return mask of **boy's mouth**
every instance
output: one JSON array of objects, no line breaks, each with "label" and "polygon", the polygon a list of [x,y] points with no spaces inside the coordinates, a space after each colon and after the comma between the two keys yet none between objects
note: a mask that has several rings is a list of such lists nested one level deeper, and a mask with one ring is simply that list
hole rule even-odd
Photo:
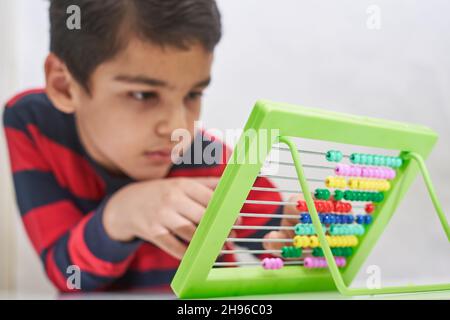
[{"label": "boy's mouth", "polygon": [[148,151],[144,152],[144,156],[149,160],[153,162],[164,163],[171,163],[172,161],[171,157],[172,151],[173,150],[169,148],[165,148],[165,149],[156,150],[152,151]]}]

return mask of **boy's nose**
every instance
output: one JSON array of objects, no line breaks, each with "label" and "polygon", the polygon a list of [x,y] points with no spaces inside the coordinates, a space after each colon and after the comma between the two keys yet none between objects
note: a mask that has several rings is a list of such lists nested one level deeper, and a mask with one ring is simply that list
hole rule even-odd
[{"label": "boy's nose", "polygon": [[183,105],[182,107],[177,107],[167,108],[171,109],[164,113],[163,117],[159,123],[157,127],[157,133],[161,135],[171,135],[176,129],[185,128],[187,127],[186,115],[186,111]]}]

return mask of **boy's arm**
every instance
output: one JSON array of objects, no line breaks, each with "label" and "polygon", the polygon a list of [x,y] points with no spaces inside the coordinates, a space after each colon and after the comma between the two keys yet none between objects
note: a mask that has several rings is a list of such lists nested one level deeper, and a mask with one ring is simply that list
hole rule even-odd
[{"label": "boy's arm", "polygon": [[[102,221],[103,210],[106,200],[97,208],[85,216],[74,203],[69,193],[59,185],[48,164],[36,145],[31,134],[16,122],[21,120],[16,118],[11,109],[6,109],[4,115],[5,132],[9,150],[17,200],[24,225],[28,235],[35,249],[40,256],[49,278],[59,290],[65,292],[81,290],[86,291],[99,290],[110,284],[125,272],[141,241],[135,241],[126,243],[112,240],[105,231]],[[68,281],[74,285],[78,282],[73,280],[74,270],[80,270],[81,289],[68,285]]]}]

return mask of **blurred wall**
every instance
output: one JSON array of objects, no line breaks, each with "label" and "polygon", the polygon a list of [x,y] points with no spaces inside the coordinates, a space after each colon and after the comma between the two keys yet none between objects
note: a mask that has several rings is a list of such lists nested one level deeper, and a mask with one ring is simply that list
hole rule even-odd
[{"label": "blurred wall", "polygon": [[[429,167],[445,209],[450,207],[450,71],[450,21],[448,17],[450,2],[443,0],[422,1],[418,0],[339,1],[259,0],[218,0],[224,19],[224,38],[217,51],[213,85],[206,94],[203,121],[207,127],[224,129],[242,127],[255,101],[264,98],[369,116],[419,123],[430,126],[440,134],[440,140],[428,162]],[[371,255],[366,265],[377,264],[382,268],[383,278],[392,282],[427,281],[450,281],[450,260],[448,246],[420,180],[419,179]],[[11,0],[0,0],[0,17],[8,17],[7,10],[16,11],[14,18],[9,21],[7,30],[2,27],[2,42],[11,50],[1,50],[0,62],[10,71],[0,73],[0,92],[2,100],[15,91],[43,84],[42,64],[48,47],[47,1]],[[18,291],[53,292],[41,273],[38,260],[30,249],[29,243],[16,219],[14,223],[16,234],[8,240],[16,244],[15,256],[0,251],[0,258],[10,257],[14,258],[15,274],[10,272]],[[1,217],[17,217],[11,201],[3,201],[10,189],[10,180],[2,174],[1,185]],[[380,14],[380,28],[371,28],[370,12],[375,8]],[[5,174],[4,147],[0,139],[2,173]],[[364,269],[358,280],[364,281]]]}]

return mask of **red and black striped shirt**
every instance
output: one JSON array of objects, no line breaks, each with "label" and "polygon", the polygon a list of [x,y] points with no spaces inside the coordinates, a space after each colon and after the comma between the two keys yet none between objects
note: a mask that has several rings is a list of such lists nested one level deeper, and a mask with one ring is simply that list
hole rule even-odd
[{"label": "red and black striped shirt", "polygon": [[[109,196],[124,186],[135,181],[129,178],[122,178],[112,175],[93,161],[80,142],[73,115],[60,112],[52,104],[43,90],[30,90],[16,96],[7,103],[3,116],[5,133],[9,150],[11,167],[18,205],[24,226],[34,248],[39,255],[49,279],[62,293],[71,291],[67,285],[67,280],[70,275],[68,267],[75,265],[81,269],[81,291],[133,290],[167,288],[179,264],[179,260],[175,259],[153,244],[139,240],[127,243],[111,240],[105,231],[102,222],[103,209]],[[226,164],[196,164],[173,165],[167,177],[221,176]],[[280,213],[282,207],[245,204],[243,208],[247,212]],[[272,192],[250,191],[249,199],[280,201],[280,195]],[[256,218],[244,218],[242,224],[252,225],[275,224],[275,220]],[[261,233],[250,230],[238,230],[237,237],[262,237]],[[255,184],[260,187],[273,187],[272,182],[260,177]],[[217,140],[211,139],[203,143],[205,148],[209,143],[221,143]],[[220,147],[225,157],[227,148],[222,143]],[[224,257],[228,262],[235,257]]]}]

